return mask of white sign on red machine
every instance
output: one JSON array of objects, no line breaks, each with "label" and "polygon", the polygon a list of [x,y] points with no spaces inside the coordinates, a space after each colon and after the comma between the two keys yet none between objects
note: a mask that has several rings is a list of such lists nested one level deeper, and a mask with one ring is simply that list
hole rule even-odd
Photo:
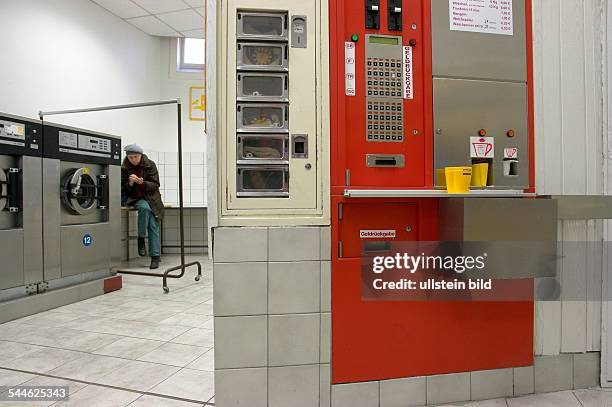
[{"label": "white sign on red machine", "polygon": [[360,238],[363,239],[379,239],[396,238],[396,231],[394,230],[360,230]]},{"label": "white sign on red machine", "polygon": [[470,137],[470,144],[471,158],[494,158],[494,137]]},{"label": "white sign on red machine", "polygon": [[516,147],[512,148],[505,148],[504,151],[504,159],[518,159],[518,148],[514,148]]},{"label": "white sign on red machine", "polygon": [[412,46],[403,46],[403,68],[402,72],[403,92],[403,99],[414,99],[413,74],[413,51]]},{"label": "white sign on red machine", "polygon": [[503,35],[513,35],[513,0],[449,0],[450,29],[456,31],[462,31]]},{"label": "white sign on red machine", "polygon": [[356,94],[355,64],[355,44],[352,42],[345,42],[345,92],[346,96],[355,96]]}]

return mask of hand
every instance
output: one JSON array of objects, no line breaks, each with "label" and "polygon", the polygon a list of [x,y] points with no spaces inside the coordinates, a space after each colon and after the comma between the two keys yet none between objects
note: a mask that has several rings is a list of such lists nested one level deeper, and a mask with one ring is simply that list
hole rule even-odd
[{"label": "hand", "polygon": [[144,179],[142,178],[137,177],[135,181],[138,185],[142,185],[144,183]]},{"label": "hand", "polygon": [[129,177],[129,181],[130,185],[132,185],[137,182],[137,181],[139,178],[137,175],[133,174],[132,173]]}]

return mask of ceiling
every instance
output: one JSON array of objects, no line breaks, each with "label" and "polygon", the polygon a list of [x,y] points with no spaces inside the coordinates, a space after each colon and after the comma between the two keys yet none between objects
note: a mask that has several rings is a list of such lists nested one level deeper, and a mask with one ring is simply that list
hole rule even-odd
[{"label": "ceiling", "polygon": [[156,36],[204,38],[205,0],[91,0],[95,3],[144,32]]}]

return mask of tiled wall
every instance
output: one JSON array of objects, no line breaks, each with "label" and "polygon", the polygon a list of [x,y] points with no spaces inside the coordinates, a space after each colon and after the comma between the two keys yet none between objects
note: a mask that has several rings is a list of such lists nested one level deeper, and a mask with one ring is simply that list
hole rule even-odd
[{"label": "tiled wall", "polygon": [[331,300],[330,227],[232,228],[215,228],[214,233],[214,272],[215,384],[216,389],[215,402],[220,407],[242,405],[251,407],[330,406]]},{"label": "tiled wall", "polygon": [[[206,178],[207,170],[205,152],[189,152],[183,154],[183,176],[184,206],[196,206],[203,207],[207,206]],[[147,156],[155,162],[158,168],[161,186],[160,190],[164,204],[174,206],[178,206],[178,156],[177,152],[164,152],[146,151]]]},{"label": "tiled wall", "polygon": [[[198,246],[196,247],[186,247],[186,254],[205,254],[208,252],[207,229],[207,208],[185,208],[184,213],[185,246]],[[178,208],[165,208],[163,224],[163,246],[179,246],[179,229]],[[130,236],[137,236],[137,211],[122,210],[122,260],[127,261],[127,237],[128,227]],[[134,259],[138,257],[137,250],[137,240],[130,240],[130,259]],[[175,247],[163,247],[163,254],[173,254],[180,253],[180,249]]]},{"label": "tiled wall", "polygon": [[470,401],[515,397],[536,393],[543,393],[594,387],[599,386],[600,358],[599,352],[580,354],[567,354],[555,356],[537,357],[534,366],[462,373],[360,383],[332,385],[331,407],[403,407],[433,405]]}]

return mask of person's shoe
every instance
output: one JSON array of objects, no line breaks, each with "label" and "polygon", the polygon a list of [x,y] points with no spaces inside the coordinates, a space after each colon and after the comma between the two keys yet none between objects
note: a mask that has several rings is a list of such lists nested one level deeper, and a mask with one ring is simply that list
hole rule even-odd
[{"label": "person's shoe", "polygon": [[153,256],[155,257],[151,257],[151,260],[150,269],[155,269],[159,268],[160,258],[159,256]]},{"label": "person's shoe", "polygon": [[138,252],[139,256],[143,257],[146,256],[145,242],[145,238],[143,237],[138,237],[138,242],[137,240],[138,248]]}]

